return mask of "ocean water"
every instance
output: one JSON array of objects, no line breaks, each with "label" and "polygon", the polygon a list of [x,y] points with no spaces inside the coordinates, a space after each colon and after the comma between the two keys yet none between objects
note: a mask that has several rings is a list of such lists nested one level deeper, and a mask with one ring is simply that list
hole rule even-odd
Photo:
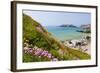
[{"label": "ocean water", "polygon": [[80,32],[77,32],[77,30],[81,30],[81,28],[68,27],[64,27],[54,26],[45,26],[45,29],[52,34],[53,37],[57,39],[62,41],[67,40],[77,39],[81,39],[84,35],[87,35]]}]

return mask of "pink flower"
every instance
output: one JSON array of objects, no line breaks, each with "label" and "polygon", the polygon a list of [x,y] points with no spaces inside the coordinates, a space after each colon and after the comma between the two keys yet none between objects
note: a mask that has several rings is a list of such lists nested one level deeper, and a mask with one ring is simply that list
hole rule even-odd
[{"label": "pink flower", "polygon": [[33,53],[36,55],[40,55],[40,52],[36,51]]},{"label": "pink flower", "polygon": [[34,52],[32,51],[34,50],[29,50],[30,53]]},{"label": "pink flower", "polygon": [[41,56],[44,56],[46,54],[43,52],[42,51]]},{"label": "pink flower", "polygon": [[50,58],[52,58],[52,55],[49,53],[47,57]]},{"label": "pink flower", "polygon": [[47,56],[48,54],[49,53],[45,53],[44,51],[44,56]]},{"label": "pink flower", "polygon": [[33,49],[33,48],[24,47],[25,54],[26,53],[33,54],[34,55],[40,57],[38,58],[45,57],[46,57],[52,60],[53,61],[57,61],[59,60],[52,55],[52,54],[47,51],[42,49],[43,48],[39,48],[37,47]]},{"label": "pink flower", "polygon": [[58,59],[57,58],[53,58],[52,61],[58,61]]}]

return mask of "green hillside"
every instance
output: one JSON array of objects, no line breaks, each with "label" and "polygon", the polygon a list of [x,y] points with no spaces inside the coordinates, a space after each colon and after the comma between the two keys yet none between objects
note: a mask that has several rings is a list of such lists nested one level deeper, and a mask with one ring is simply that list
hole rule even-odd
[{"label": "green hillside", "polygon": [[[35,46],[42,49],[42,50],[46,50],[47,51],[51,54],[52,54],[53,57],[58,59],[59,61],[62,60],[69,60],[84,59],[90,59],[90,56],[87,54],[80,51],[74,50],[70,48],[66,47],[60,42],[54,38],[53,38],[51,33],[50,33],[39,24],[41,23],[39,23],[33,19],[31,17],[24,14],[23,15],[23,44],[24,46],[22,47],[32,48],[36,47]],[[31,54],[29,53],[25,53],[25,51],[22,52],[24,52],[23,55],[23,62],[34,62],[45,61],[49,61],[52,59],[44,56],[40,56],[42,57],[33,54],[34,50],[33,49]]]}]

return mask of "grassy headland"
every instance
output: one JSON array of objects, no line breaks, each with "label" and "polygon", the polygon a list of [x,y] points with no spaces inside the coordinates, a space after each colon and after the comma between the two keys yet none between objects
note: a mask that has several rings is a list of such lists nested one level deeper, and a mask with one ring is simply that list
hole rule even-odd
[{"label": "grassy headland", "polygon": [[86,59],[90,59],[90,55],[89,55],[86,53],[84,53],[80,51],[74,50],[70,48],[65,46],[60,42],[58,41],[54,38],[53,38],[51,33],[50,33],[42,27],[40,23],[36,21],[29,16],[25,14],[23,14],[23,49],[24,47],[31,48],[32,48],[32,53],[30,54],[31,53],[26,53],[24,50],[23,53],[24,51],[23,56],[23,62],[34,62],[47,61],[51,61],[52,59],[45,56],[38,55],[34,55],[34,48],[35,46],[44,51],[46,51],[50,53],[53,57],[60,61],[61,60],[70,60],[83,59],[81,60]]}]

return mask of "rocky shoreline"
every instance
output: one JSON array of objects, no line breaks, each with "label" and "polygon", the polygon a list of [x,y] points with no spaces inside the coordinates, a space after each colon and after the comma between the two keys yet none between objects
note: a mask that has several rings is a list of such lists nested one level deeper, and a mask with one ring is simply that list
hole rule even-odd
[{"label": "rocky shoreline", "polygon": [[66,46],[76,50],[80,50],[81,51],[89,54],[90,56],[91,52],[91,37],[87,36],[86,38],[77,39],[67,40],[61,42]]}]

